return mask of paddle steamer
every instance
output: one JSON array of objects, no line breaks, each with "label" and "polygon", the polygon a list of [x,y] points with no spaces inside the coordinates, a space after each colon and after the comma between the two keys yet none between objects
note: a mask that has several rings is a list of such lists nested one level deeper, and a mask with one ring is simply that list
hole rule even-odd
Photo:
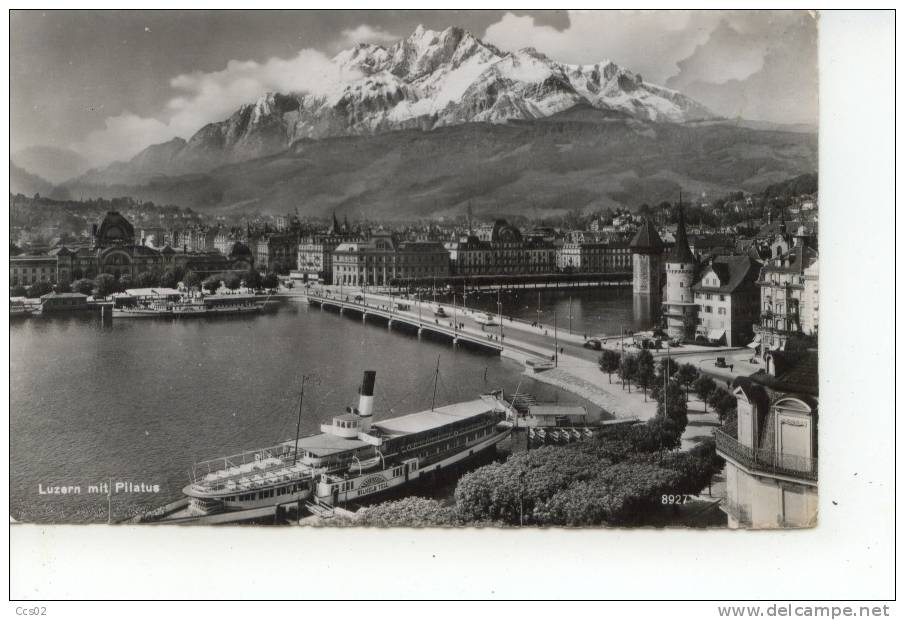
[{"label": "paddle steamer", "polygon": [[[345,413],[333,416],[330,423],[321,425],[321,432],[258,450],[199,463],[194,468],[191,483],[182,490],[190,499],[190,509],[197,514],[252,509],[304,501],[314,508],[334,506],[353,501],[369,499],[465,460],[496,445],[510,434],[511,428],[505,417],[512,407],[505,401],[502,391],[491,392],[476,399],[382,420],[372,419],[376,371],[364,371],[357,407],[348,407]],[[299,426],[301,419],[303,388],[299,402]]]}]

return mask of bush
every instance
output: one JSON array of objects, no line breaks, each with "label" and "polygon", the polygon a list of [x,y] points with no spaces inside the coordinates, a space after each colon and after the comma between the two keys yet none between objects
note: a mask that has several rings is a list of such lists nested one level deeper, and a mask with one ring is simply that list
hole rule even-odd
[{"label": "bush", "polygon": [[537,521],[546,525],[584,526],[605,523],[617,525],[625,525],[643,522],[660,503],[661,495],[673,492],[681,477],[677,472],[650,463],[624,462],[607,467],[592,479],[580,481],[557,493],[539,505],[535,514]]},{"label": "bush", "polygon": [[242,280],[239,275],[234,273],[231,273],[224,277],[224,283],[226,287],[230,290],[234,290],[238,289],[241,285]]},{"label": "bush", "polygon": [[96,291],[96,295],[100,297],[106,297],[118,291],[118,283],[112,274],[102,273],[95,278],[94,287]]},{"label": "bush", "polygon": [[220,288],[221,284],[222,276],[218,274],[209,277],[203,281],[202,286],[204,290],[210,294],[214,294]]},{"label": "bush", "polygon": [[279,279],[277,274],[273,272],[269,272],[263,277],[262,282],[262,286],[267,289],[274,289],[278,288],[279,284]]},{"label": "bush", "polygon": [[26,296],[30,298],[38,298],[53,291],[53,286],[50,282],[42,281],[31,285],[26,290]]},{"label": "bush", "polygon": [[252,267],[244,275],[245,285],[250,288],[255,289],[261,288],[262,284],[262,279],[260,273],[256,269]]},{"label": "bush", "polygon": [[459,524],[454,506],[445,506],[441,501],[419,497],[408,497],[400,500],[385,502],[369,507],[360,513],[357,521],[357,525],[389,527],[415,527],[454,526]]},{"label": "bush", "polygon": [[159,280],[159,285],[164,288],[175,288],[178,284],[179,280],[176,275],[174,271],[168,270],[162,274]]},{"label": "bush", "polygon": [[71,289],[75,292],[90,296],[94,289],[94,283],[92,280],[83,278],[75,281],[71,284]]}]

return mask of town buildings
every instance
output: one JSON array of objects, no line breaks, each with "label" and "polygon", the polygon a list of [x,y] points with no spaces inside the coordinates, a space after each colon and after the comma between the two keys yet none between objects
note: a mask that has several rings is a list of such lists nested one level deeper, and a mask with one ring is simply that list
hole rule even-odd
[{"label": "town buildings", "polygon": [[730,528],[746,528],[810,527],[816,524],[818,467],[818,417],[819,410],[817,349],[797,353],[771,352],[770,372],[756,374],[736,380],[734,392],[737,402],[737,425],[715,431],[717,453],[726,460],[726,501],[720,506],[727,515]]},{"label": "town buildings", "polygon": [[520,230],[501,219],[496,221],[491,225],[483,225],[478,228],[478,234],[470,235],[453,242],[443,244],[449,254],[451,274],[462,276],[553,273],[557,270],[556,249],[553,244],[541,237],[524,238]]},{"label": "town buildings", "polygon": [[256,263],[248,247],[240,243],[234,243],[226,255],[216,251],[178,251],[169,246],[157,249],[136,242],[135,231],[131,223],[119,212],[112,211],[107,213],[100,225],[93,227],[93,235],[90,244],[57,247],[44,255],[19,255],[10,257],[10,282],[12,286],[27,286],[41,281],[52,283],[69,282],[83,278],[94,278],[104,272],[118,278],[127,277],[135,282],[145,273],[158,275],[178,267],[201,274],[220,273],[230,271],[246,271]]},{"label": "town buildings", "polygon": [[359,242],[365,239],[357,233],[352,231],[347,224],[341,226],[334,213],[332,227],[325,233],[315,233],[303,236],[299,241],[296,265],[297,269],[304,279],[331,284],[333,275],[333,253],[343,242]]},{"label": "town buildings", "polygon": [[790,343],[796,346],[806,346],[817,336],[819,321],[819,296],[818,253],[811,238],[803,230],[799,230],[792,247],[786,252],[765,262],[757,283],[760,288],[760,324],[755,329],[755,346],[759,346],[761,354],[765,359],[769,351],[786,350]]},{"label": "town buildings", "polygon": [[439,242],[429,241],[397,241],[391,234],[385,233],[373,234],[368,240],[345,242],[339,245],[332,254],[333,283],[352,286],[384,286],[407,280],[427,280],[449,276],[449,253]]},{"label": "town buildings", "polygon": [[760,265],[747,255],[735,256],[716,256],[704,266],[698,279],[692,287],[695,302],[698,307],[698,322],[694,340],[734,347],[747,345],[752,339],[753,327],[759,318],[760,289],[757,283]]}]

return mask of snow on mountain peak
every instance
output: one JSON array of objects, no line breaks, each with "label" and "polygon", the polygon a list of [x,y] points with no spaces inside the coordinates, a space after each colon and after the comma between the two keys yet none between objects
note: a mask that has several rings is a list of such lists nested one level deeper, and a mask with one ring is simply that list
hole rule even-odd
[{"label": "snow on mountain peak", "polygon": [[318,93],[265,93],[255,102],[242,106],[229,119],[203,127],[190,139],[179,156],[196,168],[209,161],[237,161],[277,152],[300,139],[362,134],[410,128],[431,129],[436,127],[474,122],[500,123],[546,117],[582,104],[605,111],[618,111],[638,120],[665,122],[681,122],[714,117],[705,107],[680,93],[644,82],[642,77],[608,60],[586,65],[562,64],[531,47],[509,53],[502,51],[456,26],[437,31],[419,25],[410,35],[388,46],[362,43],[336,54],[332,60],[340,78]]}]

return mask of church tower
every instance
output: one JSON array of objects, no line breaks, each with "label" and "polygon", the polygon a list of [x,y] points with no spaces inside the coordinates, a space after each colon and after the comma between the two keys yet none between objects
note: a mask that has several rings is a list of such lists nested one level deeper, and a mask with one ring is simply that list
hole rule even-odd
[{"label": "church tower", "polygon": [[692,287],[695,273],[695,261],[687,240],[683,209],[680,196],[678,208],[678,223],[674,245],[665,260],[666,268],[666,281],[665,296],[662,306],[668,334],[672,338],[684,341],[693,339],[696,330],[697,318],[697,306],[694,302]]},{"label": "church tower", "polygon": [[656,230],[645,218],[630,244],[633,263],[633,294],[659,296],[662,286],[661,276],[662,268],[662,257],[664,246]]}]

